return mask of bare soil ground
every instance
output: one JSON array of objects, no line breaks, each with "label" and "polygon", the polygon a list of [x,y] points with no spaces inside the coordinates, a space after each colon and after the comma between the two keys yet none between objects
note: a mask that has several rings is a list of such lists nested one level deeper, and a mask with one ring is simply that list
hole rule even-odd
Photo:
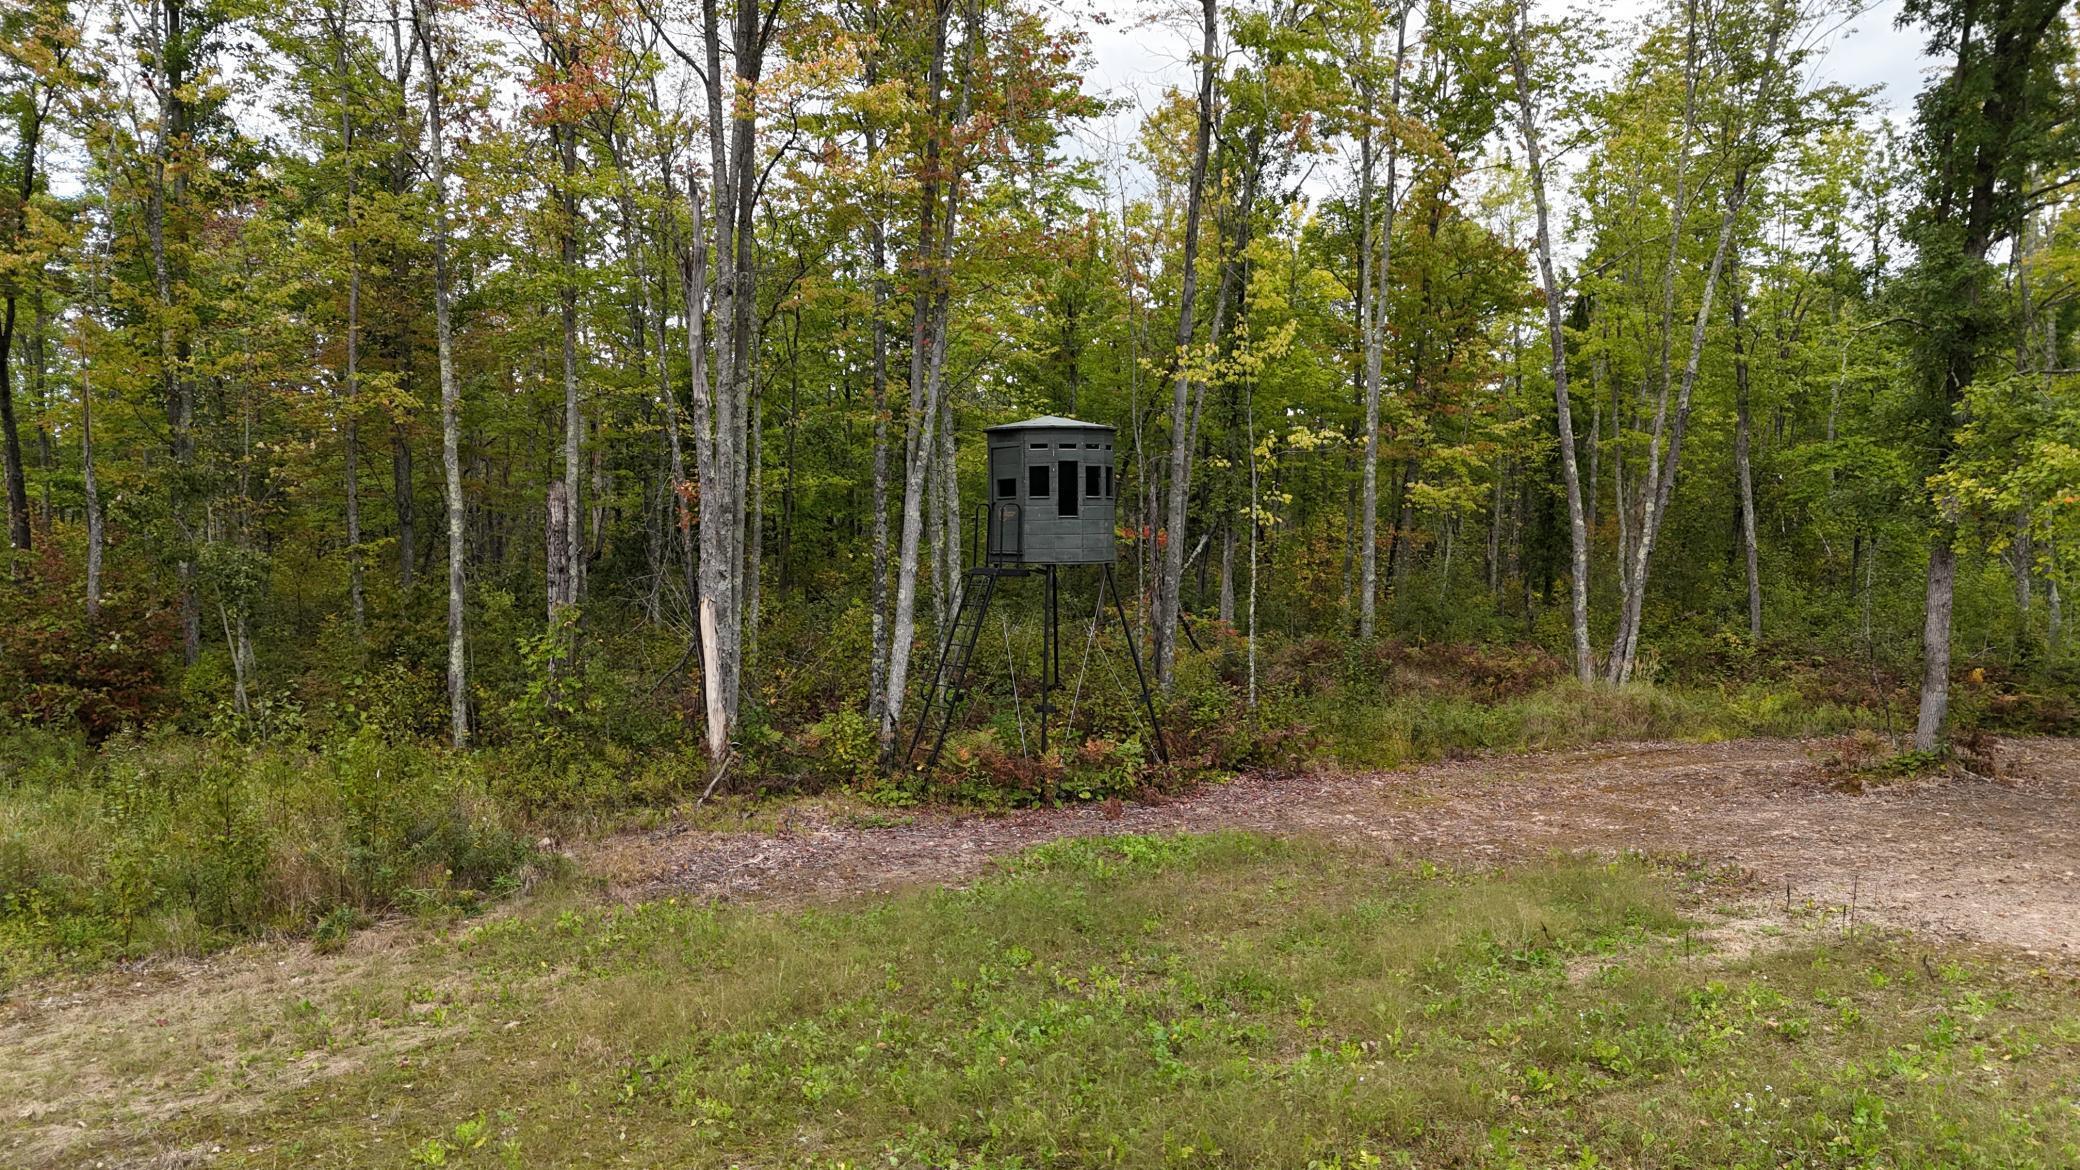
[{"label": "bare soil ground", "polygon": [[[1743,873],[1759,907],[1787,899],[1804,912],[1855,905],[1855,920],[2020,951],[2031,966],[2080,967],[2080,742],[2039,739],[2003,742],[1998,780],[1933,778],[1845,788],[1820,767],[1830,745],[1782,741],[1625,745],[1546,755],[1442,764],[1398,772],[1246,777],[1157,803],[1037,809],[993,816],[805,804],[785,814],[779,832],[663,830],[618,835],[575,846],[580,865],[629,901],[666,895],[796,902],[974,879],[999,857],[1060,836],[1242,829],[1323,835],[1406,858],[1483,866],[1577,850],[1683,856]],[[377,1060],[408,1061],[410,1052],[441,1037],[441,981],[457,977],[410,945],[424,931],[394,924],[359,934],[341,956],[314,956],[306,944],[256,943],[203,960],[163,960],[21,990],[0,1002],[0,1165],[65,1165],[100,1132],[142,1132],[194,1110],[237,1110],[314,1079]],[[280,1035],[297,1027],[295,1006],[376,987],[385,994],[317,1053],[288,1060]],[[153,1166],[208,1162],[210,1150],[163,1152]],[[1755,940],[1727,937],[1734,952]]]},{"label": "bare soil ground", "polygon": [[581,860],[630,899],[666,895],[803,899],[971,879],[993,858],[1057,837],[1122,832],[1154,833],[1238,828],[1314,834],[1372,845],[1395,855],[1483,865],[1578,850],[1686,856],[1743,870],[1768,897],[1803,905],[1854,907],[1855,920],[2009,947],[2064,965],[2080,961],[2080,741],[2027,739],[2002,742],[1996,779],[1942,777],[1843,785],[1822,768],[1829,744],[1757,740],[1713,744],[1637,744],[1534,756],[1449,763],[1396,772],[1244,777],[1159,803],[1038,809],[990,816],[919,810],[878,825],[855,814],[809,811],[771,835],[667,829],[603,840],[583,850]]}]

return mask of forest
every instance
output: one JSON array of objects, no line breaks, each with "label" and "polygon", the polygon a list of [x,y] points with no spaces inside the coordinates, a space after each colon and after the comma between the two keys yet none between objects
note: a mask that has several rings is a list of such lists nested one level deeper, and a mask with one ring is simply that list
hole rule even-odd
[{"label": "forest", "polygon": [[0,1165],[98,1166],[1236,1167],[2072,1168],[2080,1154],[2080,641],[2065,610],[2080,587],[2080,59],[2068,0],[1141,0],[0,0]]},{"label": "forest", "polygon": [[[310,8],[204,0],[11,0],[0,27],[0,406],[10,551],[0,592],[0,726],[8,743],[0,885],[10,931],[87,952],[136,950],[138,929],[211,933],[394,905],[428,863],[478,892],[509,878],[538,829],[708,797],[849,790],[888,803],[1107,800],[1249,769],[1380,765],[1623,739],[1862,733],[1904,771],[1972,758],[1993,735],[2080,729],[2080,651],[2061,611],[2080,564],[2080,147],[2071,15],[2058,0],[1913,0],[1876,14],[1826,0],[1681,0],[1595,16],[1504,0],[1262,1],[1081,13],[1023,0],[322,0]],[[989,426],[1040,414],[1116,427],[1119,631],[1087,576],[1064,573],[1060,685],[1043,690],[1038,592],[1008,586],[977,652],[973,693],[935,774],[903,754],[972,564]],[[1912,108],[1825,78],[1850,22],[1895,19],[1926,52]],[[1090,36],[1119,23],[1174,69],[1138,96],[1096,86]],[[1152,743],[1129,659],[1147,662],[1166,738]],[[1039,704],[1069,733],[1031,743]],[[288,854],[326,876],[284,879]]]}]

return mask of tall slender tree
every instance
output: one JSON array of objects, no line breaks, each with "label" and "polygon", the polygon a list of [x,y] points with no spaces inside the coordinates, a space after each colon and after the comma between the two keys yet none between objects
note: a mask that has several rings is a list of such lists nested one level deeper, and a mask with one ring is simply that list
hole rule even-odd
[{"label": "tall slender tree", "polygon": [[1527,0],[1516,0],[1508,14],[1511,65],[1517,101],[1517,123],[1533,200],[1535,220],[1535,257],[1543,295],[1563,483],[1567,504],[1570,554],[1570,628],[1576,678],[1586,684],[1593,680],[1595,667],[1589,632],[1589,539],[1577,453],[1569,377],[1562,290],[1556,270],[1548,201],[1545,162],[1538,122],[1538,104],[1528,42],[1532,38]]},{"label": "tall slender tree", "polygon": [[1219,7],[1216,0],[1203,0],[1195,129],[1189,175],[1180,271],[1179,316],[1171,359],[1170,445],[1156,587],[1153,655],[1158,684],[1168,691],[1175,679],[1176,638],[1181,617],[1192,447],[1195,311],[1198,260],[1215,111],[1215,85],[1218,72]]},{"label": "tall slender tree", "polygon": [[[1918,398],[1915,439],[1933,473],[1955,448],[1959,406],[2003,328],[2004,307],[1997,293],[1998,269],[1988,259],[1995,246],[2013,235],[2032,200],[2031,178],[2049,175],[2046,185],[2069,182],[2079,161],[2071,135],[2056,132],[2076,115],[2076,95],[2061,73],[2074,59],[2064,0],[1909,0],[1901,15],[1929,30],[1929,52],[1951,63],[1920,95],[1916,114],[1914,148],[1922,163],[1923,193],[1903,232],[1918,252],[1908,282],[1918,366],[1927,373]],[[1957,571],[1958,514],[1944,500],[1936,498],[1927,565],[1922,639],[1923,673],[1914,742],[1917,750],[1934,751],[1944,744],[1948,725],[1952,621]]]},{"label": "tall slender tree", "polygon": [[436,341],[441,395],[443,469],[446,494],[448,681],[450,740],[456,748],[464,747],[470,737],[465,630],[465,514],[461,459],[460,390],[455,367],[447,183],[448,179],[442,89],[439,0],[412,0],[412,18],[424,68],[429,177],[432,209]]}]

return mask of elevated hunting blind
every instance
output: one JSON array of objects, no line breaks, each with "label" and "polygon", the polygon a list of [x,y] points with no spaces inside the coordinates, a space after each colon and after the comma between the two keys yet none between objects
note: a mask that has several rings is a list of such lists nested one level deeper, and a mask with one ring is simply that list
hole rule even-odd
[{"label": "elevated hunting blind", "polygon": [[[1087,669],[1108,593],[1133,665],[1157,755],[1167,761],[1167,751],[1131,626],[1127,622],[1112,570],[1116,555],[1115,502],[1118,485],[1115,467],[1115,427],[1054,416],[1045,416],[987,428],[989,482],[982,533],[970,532],[971,551],[955,613],[943,633],[940,651],[905,758],[912,758],[928,735],[933,743],[921,767],[929,773],[965,699],[978,637],[1000,579],[1038,575],[1043,581],[1043,647],[1038,714],[1040,749],[1045,752],[1055,692],[1062,689],[1059,607],[1061,568],[1088,565],[1100,569],[1095,607],[1083,658]],[[1008,620],[1005,652],[1010,666]],[[1068,722],[1075,723],[1073,698]]]},{"label": "elevated hunting blind", "polygon": [[990,491],[987,561],[992,564],[1058,565],[1109,564],[1115,560],[1115,510],[1114,427],[1053,416],[1045,416],[988,428]]}]

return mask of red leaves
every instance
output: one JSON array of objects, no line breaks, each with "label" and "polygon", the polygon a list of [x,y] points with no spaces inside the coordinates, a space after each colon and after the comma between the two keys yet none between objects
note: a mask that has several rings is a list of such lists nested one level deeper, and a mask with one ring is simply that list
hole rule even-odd
[{"label": "red leaves", "polygon": [[99,623],[91,625],[83,619],[81,573],[46,540],[38,555],[19,559],[14,581],[0,581],[0,694],[0,713],[55,726],[74,722],[97,741],[128,725],[142,725],[168,701],[161,669],[174,636],[169,612],[121,592],[106,599]]},{"label": "red leaves", "polygon": [[534,62],[526,87],[540,102],[532,120],[538,125],[573,124],[611,105],[622,95],[614,74],[629,59],[620,32],[633,17],[633,9],[616,0],[505,0],[484,5],[506,27],[532,31],[545,56]]}]

